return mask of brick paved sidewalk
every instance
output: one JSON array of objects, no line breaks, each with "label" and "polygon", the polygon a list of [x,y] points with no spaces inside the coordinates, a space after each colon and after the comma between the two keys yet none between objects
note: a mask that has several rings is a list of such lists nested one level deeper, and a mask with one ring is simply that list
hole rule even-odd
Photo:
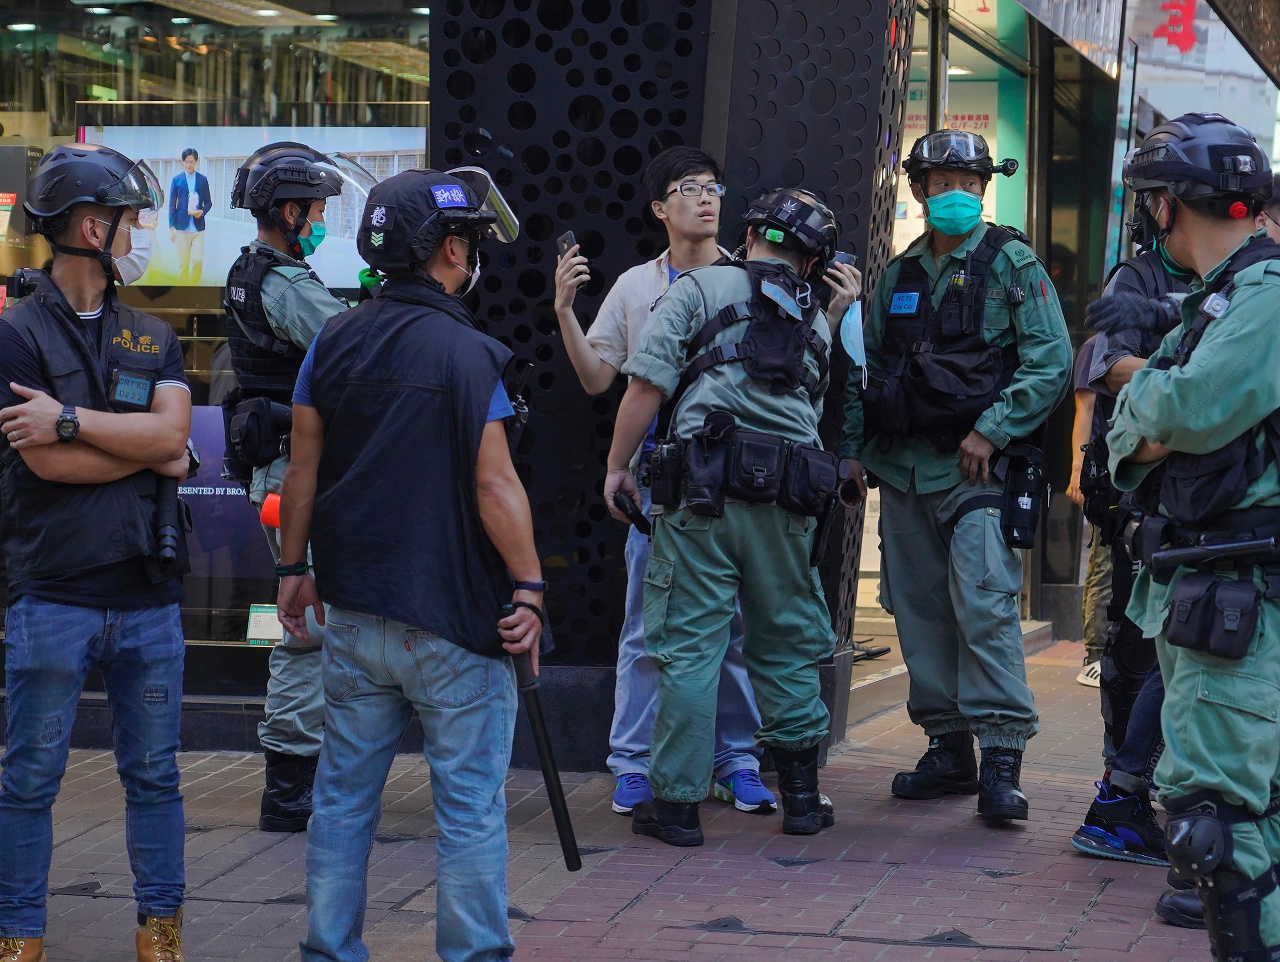
[{"label": "brick paved sidewalk", "polygon": [[[608,810],[609,779],[571,774],[565,780],[586,865],[576,876],[564,871],[539,779],[532,773],[512,773],[509,788],[512,853],[510,911],[519,960],[755,960],[982,960],[986,962],[1207,962],[1204,933],[1171,928],[1154,918],[1151,907],[1163,888],[1164,870],[1078,856],[1067,842],[1091,800],[1100,738],[1096,691],[1074,685],[1081,647],[1062,643],[1029,661],[1044,728],[1031,747],[1023,783],[1032,805],[1031,822],[992,830],[974,818],[972,798],[905,803],[888,796],[891,776],[921,753],[924,740],[899,708],[859,725],[823,774],[823,785],[837,805],[837,826],[810,841],[781,836],[778,817],[753,817],[712,801],[702,807],[706,846],[679,850],[630,835],[629,822]],[[294,960],[305,925],[304,836],[265,835],[255,830],[262,761],[257,756],[190,753],[182,758],[187,805],[188,959]],[[122,797],[109,753],[75,752],[55,812],[56,833],[48,945],[50,962],[129,962],[134,902],[123,836]],[[398,758],[384,798],[384,816],[371,860],[366,936],[375,960],[432,960],[434,939],[434,830],[427,773],[421,760]]]}]

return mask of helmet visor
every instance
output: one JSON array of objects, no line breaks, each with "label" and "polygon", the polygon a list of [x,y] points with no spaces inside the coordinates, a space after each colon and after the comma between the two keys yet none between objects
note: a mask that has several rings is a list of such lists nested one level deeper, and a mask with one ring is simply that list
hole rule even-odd
[{"label": "helmet visor", "polygon": [[953,156],[963,161],[975,161],[987,156],[988,150],[985,142],[980,136],[966,131],[945,130],[935,132],[926,136],[918,147],[918,155],[922,160],[937,162]]},{"label": "helmet visor", "polygon": [[151,168],[143,161],[137,161],[125,174],[121,179],[109,187],[100,192],[101,202],[107,206],[129,206],[141,214],[159,210],[164,204],[164,192]]},{"label": "helmet visor", "polygon": [[357,210],[362,210],[367,201],[369,192],[379,181],[376,177],[352,158],[342,153],[335,152],[328,155],[327,162],[315,164],[325,175],[327,181],[337,186],[343,197],[351,199]]},{"label": "helmet visor", "polygon": [[494,215],[497,219],[485,229],[488,234],[504,244],[509,244],[515,241],[519,234],[519,221],[488,173],[481,168],[473,167],[460,167],[447,171],[448,175],[456,176],[470,187],[481,200],[481,210]]}]

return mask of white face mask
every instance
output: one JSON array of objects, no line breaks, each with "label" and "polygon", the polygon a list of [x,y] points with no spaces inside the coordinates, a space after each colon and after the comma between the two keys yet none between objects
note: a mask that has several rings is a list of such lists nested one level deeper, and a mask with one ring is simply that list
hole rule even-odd
[{"label": "white face mask", "polygon": [[468,275],[469,279],[464,288],[456,292],[454,296],[461,298],[469,294],[475,287],[481,275],[481,269],[478,263],[475,270]]},{"label": "white face mask", "polygon": [[127,286],[137,282],[147,270],[152,254],[152,231],[136,226],[129,229],[131,245],[130,253],[114,260],[114,267],[122,285]]}]

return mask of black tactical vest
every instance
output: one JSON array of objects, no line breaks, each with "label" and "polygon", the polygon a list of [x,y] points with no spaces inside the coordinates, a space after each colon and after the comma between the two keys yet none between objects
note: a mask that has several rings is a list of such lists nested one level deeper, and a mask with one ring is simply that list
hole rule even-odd
[{"label": "black tactical vest", "polygon": [[[1204,454],[1175,453],[1166,458],[1164,475],[1160,487],[1160,503],[1171,518],[1180,523],[1194,527],[1211,526],[1244,498],[1249,486],[1259,478],[1271,462],[1280,459],[1280,411],[1275,411],[1260,423],[1217,450]],[[1164,359],[1158,366],[1163,369],[1185,366],[1200,342],[1208,325],[1226,312],[1235,286],[1234,278],[1241,270],[1263,261],[1280,259],[1280,246],[1266,237],[1255,237],[1232,256],[1198,307],[1196,318],[1180,339],[1172,359]],[[1260,428],[1265,436],[1260,449],[1256,437]]]},{"label": "black tactical vest", "polygon": [[[819,308],[811,288],[787,265],[760,259],[731,264],[748,272],[752,293],[751,300],[728,305],[711,317],[690,339],[685,353],[689,363],[674,393],[660,410],[657,437],[666,439],[674,412],[684,394],[708,369],[728,363],[741,363],[746,374],[769,383],[771,394],[797,393],[803,388],[810,403],[816,406],[825,392],[829,361],[829,347],[812,325]],[[749,323],[741,343],[709,346],[725,329],[745,321]],[[807,353],[813,353],[819,372],[816,377],[808,372],[803,362]],[[702,294],[695,270],[688,275]]]},{"label": "black tactical vest", "polygon": [[[883,371],[869,374],[867,387],[862,391],[866,437],[926,436],[943,452],[952,452],[1011,381],[1018,365],[1016,343],[1002,348],[987,344],[983,331],[986,298],[994,259],[1009,242],[1023,239],[1011,229],[990,225],[960,270],[953,273],[937,310],[932,305],[932,284],[920,260],[924,253],[902,258],[885,322],[881,351]],[[1011,305],[1023,304],[1027,293],[1015,285],[1004,293]]]},{"label": "black tactical vest", "polygon": [[297,376],[306,352],[293,343],[279,339],[269,324],[262,299],[262,282],[267,272],[276,267],[295,266],[285,256],[265,245],[243,248],[240,256],[231,267],[224,293],[224,305],[227,315],[227,337],[233,365],[239,387],[239,401],[261,396],[285,405],[291,404]]},{"label": "black tactical vest", "polygon": [[[2,540],[9,583],[48,579],[156,553],[155,523],[157,475],[147,469],[106,484],[68,484],[41,480],[25,463],[0,432],[0,500],[3,506]],[[36,292],[5,312],[0,322],[13,326],[31,344],[51,384],[50,394],[61,404],[103,411],[124,410],[107,401],[108,384],[113,368],[155,379],[162,369],[165,352],[174,334],[170,325],[122,304],[109,292],[104,305],[101,344],[90,345],[83,324],[47,275],[42,275]]]},{"label": "black tactical vest", "polygon": [[311,537],[317,587],[325,603],[396,620],[434,633],[468,650],[495,657],[503,653],[496,625],[500,607],[511,599],[512,582],[504,563],[484,532],[476,505],[476,462],[491,399],[512,353],[502,344],[475,329],[475,321],[460,301],[416,278],[388,279],[379,295],[328,321],[316,340],[310,395],[325,427],[325,445],[319,465]]}]

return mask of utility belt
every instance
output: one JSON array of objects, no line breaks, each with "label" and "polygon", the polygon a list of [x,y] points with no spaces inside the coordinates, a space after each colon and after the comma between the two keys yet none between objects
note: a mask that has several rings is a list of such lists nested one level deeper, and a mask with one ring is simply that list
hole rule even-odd
[{"label": "utility belt", "polygon": [[267,466],[280,457],[288,457],[292,419],[292,407],[261,396],[243,399],[238,387],[228,393],[222,402],[224,426],[224,456],[222,478],[247,484],[252,478],[253,469]]},{"label": "utility belt", "polygon": [[[1231,527],[1196,527],[1180,525],[1165,517],[1148,517],[1131,523],[1124,534],[1132,557],[1141,560],[1157,583],[1168,585],[1179,566],[1196,569],[1183,575],[1171,596],[1166,638],[1169,644],[1237,661],[1247,655],[1256,631],[1262,600],[1280,598],[1280,508],[1252,508],[1228,513]],[[1266,588],[1260,588],[1254,581],[1255,570],[1260,568]]]},{"label": "utility belt", "polygon": [[703,429],[686,442],[674,439],[657,445],[649,461],[649,478],[653,504],[674,508],[684,505],[695,515],[722,518],[727,497],[755,504],[774,504],[793,514],[821,519],[810,562],[825,555],[826,539],[835,516],[838,484],[838,458],[820,448],[773,435],[739,429],[733,416],[725,411],[712,411],[706,416]]}]

